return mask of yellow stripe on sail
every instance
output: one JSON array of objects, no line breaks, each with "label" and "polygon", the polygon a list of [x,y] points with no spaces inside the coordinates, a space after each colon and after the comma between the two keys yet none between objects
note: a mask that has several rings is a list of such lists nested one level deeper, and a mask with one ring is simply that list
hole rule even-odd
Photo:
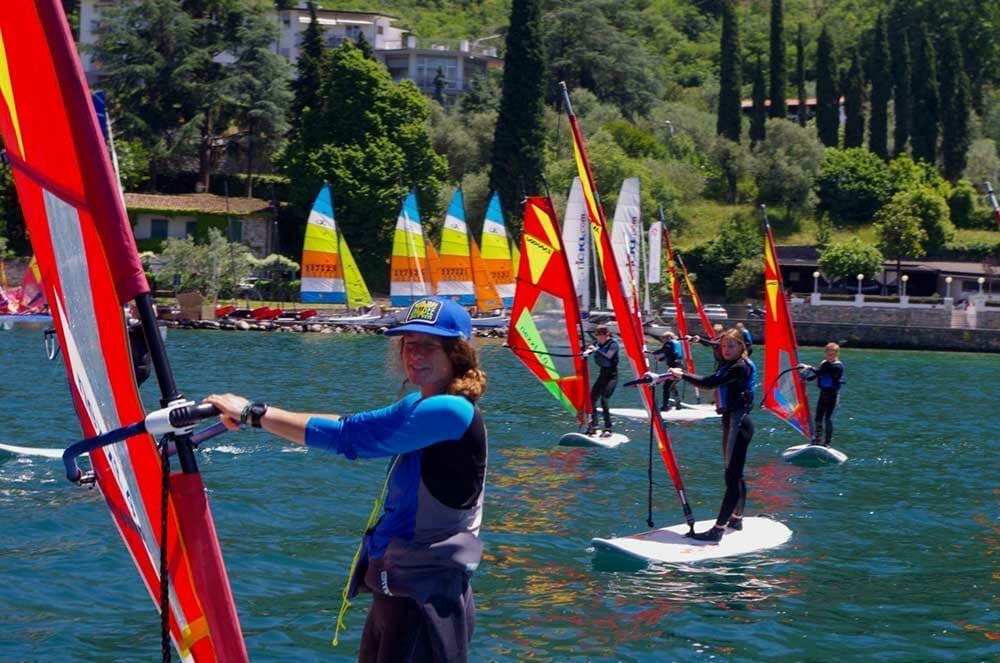
[{"label": "yellow stripe on sail", "polygon": [[373,301],[362,275],[345,240],[340,236],[340,248],[343,265],[343,271],[348,307],[355,308],[371,306]]},{"label": "yellow stripe on sail", "polygon": [[11,80],[8,60],[2,34],[0,34],[0,96],[2,96],[11,118],[12,126],[18,142],[18,154],[22,160],[27,160],[24,150],[23,139],[20,128],[17,110],[13,93],[13,86]]}]

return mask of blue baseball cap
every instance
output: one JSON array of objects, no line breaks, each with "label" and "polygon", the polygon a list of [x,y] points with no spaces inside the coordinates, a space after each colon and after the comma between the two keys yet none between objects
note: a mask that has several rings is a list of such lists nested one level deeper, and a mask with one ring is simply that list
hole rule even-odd
[{"label": "blue baseball cap", "polygon": [[393,336],[408,332],[421,333],[443,337],[458,338],[468,340],[471,336],[471,319],[465,308],[453,300],[442,297],[429,297],[418,300],[411,305],[403,324],[385,331],[384,335]]}]

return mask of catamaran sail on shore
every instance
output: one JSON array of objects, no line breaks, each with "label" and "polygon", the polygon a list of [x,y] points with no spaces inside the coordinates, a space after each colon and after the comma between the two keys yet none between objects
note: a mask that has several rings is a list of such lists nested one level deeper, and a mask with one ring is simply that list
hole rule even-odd
[{"label": "catamaran sail on shore", "polygon": [[390,265],[390,302],[393,307],[407,307],[419,299],[434,294],[428,278],[428,255],[415,192],[411,191],[407,196],[400,210],[394,235]]},{"label": "catamaran sail on shore", "polygon": [[502,300],[502,308],[509,309],[513,303],[515,288],[515,274],[509,241],[498,194],[494,191],[488,206],[482,230],[481,239],[482,258],[489,276]]}]

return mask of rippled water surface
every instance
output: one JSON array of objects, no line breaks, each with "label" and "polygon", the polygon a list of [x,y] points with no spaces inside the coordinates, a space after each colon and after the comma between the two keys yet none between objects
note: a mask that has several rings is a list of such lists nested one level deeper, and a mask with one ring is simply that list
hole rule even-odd
[{"label": "rippled water surface", "polygon": [[[636,568],[594,559],[589,540],[646,529],[648,431],[641,423],[617,423],[634,441],[614,451],[559,448],[556,442],[571,420],[496,340],[478,343],[491,385],[483,404],[491,437],[484,535],[487,554],[474,582],[478,609],[474,661],[575,660],[667,661],[1000,660],[999,400],[1000,355],[843,350],[848,380],[837,415],[835,445],[851,457],[841,466],[802,469],[780,461],[780,451],[799,442],[791,428],[760,411],[749,461],[748,513],[769,514],[794,530],[790,543],[768,553],[686,567]],[[338,649],[328,645],[346,571],[385,467],[381,461],[355,462],[286,444],[255,430],[209,441],[199,457],[251,657],[259,661],[352,660],[356,655],[367,599],[352,608]],[[60,463],[0,455],[0,661],[158,661],[158,618],[98,493],[64,482]],[[170,331],[168,345],[178,386],[192,398],[227,389],[294,409],[345,413],[388,403],[400,388],[382,337]],[[19,445],[64,446],[78,437],[61,364],[44,359],[40,328],[0,331],[0,401],[4,417],[0,440]],[[717,420],[670,429],[696,518],[713,518],[723,491]],[[654,459],[654,519],[658,527],[684,519],[659,458]],[[636,394],[620,388],[613,404],[638,407]],[[802,360],[818,364],[822,350],[804,348]],[[142,390],[150,404],[158,397],[151,380]]]}]

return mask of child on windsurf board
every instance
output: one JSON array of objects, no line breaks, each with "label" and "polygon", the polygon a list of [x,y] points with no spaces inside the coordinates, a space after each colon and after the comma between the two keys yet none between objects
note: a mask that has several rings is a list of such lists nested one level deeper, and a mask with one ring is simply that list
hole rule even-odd
[{"label": "child on windsurf board", "polygon": [[812,444],[818,445],[822,443],[825,447],[830,447],[833,432],[832,417],[839,402],[840,389],[844,381],[844,366],[839,357],[839,344],[831,342],[824,347],[824,359],[817,368],[807,364],[800,364],[798,367],[803,378],[808,381],[816,381],[820,392],[816,402],[814,428]]}]

